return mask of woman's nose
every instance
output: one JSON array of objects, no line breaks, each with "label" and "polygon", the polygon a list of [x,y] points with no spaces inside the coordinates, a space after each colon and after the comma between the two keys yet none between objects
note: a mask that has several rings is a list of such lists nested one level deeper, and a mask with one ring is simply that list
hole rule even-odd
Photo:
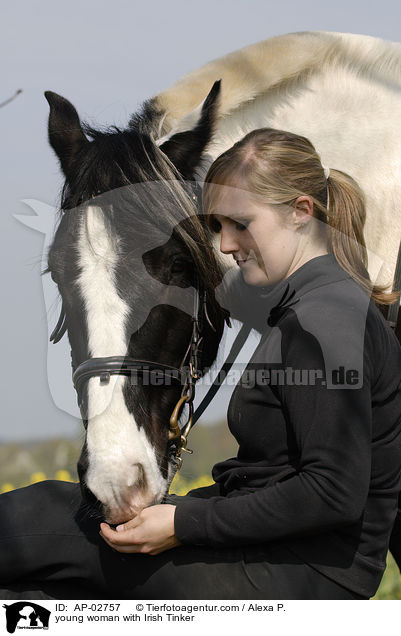
[{"label": "woman's nose", "polygon": [[220,251],[223,253],[228,254],[233,252],[238,251],[239,247],[238,242],[234,234],[230,229],[226,228],[221,228],[220,245]]}]

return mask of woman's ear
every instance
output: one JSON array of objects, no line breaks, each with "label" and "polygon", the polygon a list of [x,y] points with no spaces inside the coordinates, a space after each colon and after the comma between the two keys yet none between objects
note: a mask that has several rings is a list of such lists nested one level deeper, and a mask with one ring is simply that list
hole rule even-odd
[{"label": "woman's ear", "polygon": [[297,227],[302,227],[306,225],[310,221],[313,216],[313,202],[311,196],[301,196],[296,199],[293,210],[293,215],[294,225]]}]

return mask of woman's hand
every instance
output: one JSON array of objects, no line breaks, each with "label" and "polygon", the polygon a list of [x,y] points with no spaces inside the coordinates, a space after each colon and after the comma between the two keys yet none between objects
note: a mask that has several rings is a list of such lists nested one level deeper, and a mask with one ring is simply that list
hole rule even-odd
[{"label": "woman's hand", "polygon": [[118,526],[115,530],[105,523],[100,524],[101,529],[100,534],[109,546],[121,553],[146,553],[152,555],[156,555],[163,551],[181,545],[175,535],[174,526],[174,515],[176,506],[168,504],[161,504],[145,508],[136,516],[131,520]]}]

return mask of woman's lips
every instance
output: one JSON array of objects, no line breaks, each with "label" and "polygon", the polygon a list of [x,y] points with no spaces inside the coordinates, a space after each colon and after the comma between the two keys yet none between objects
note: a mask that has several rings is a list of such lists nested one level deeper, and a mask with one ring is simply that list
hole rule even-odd
[{"label": "woman's lips", "polygon": [[251,258],[248,258],[244,260],[238,259],[236,261],[237,265],[241,267],[248,262],[254,259]]}]

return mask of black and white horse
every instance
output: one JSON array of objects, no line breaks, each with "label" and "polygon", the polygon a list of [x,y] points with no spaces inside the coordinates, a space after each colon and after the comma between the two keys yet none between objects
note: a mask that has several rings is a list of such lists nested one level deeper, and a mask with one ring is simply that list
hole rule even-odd
[{"label": "black and white horse", "polygon": [[[356,178],[366,192],[368,207],[366,233],[371,277],[379,282],[392,281],[401,230],[401,156],[397,134],[401,128],[401,46],[368,37],[318,32],[294,34],[273,38],[225,56],[188,75],[170,89],[146,101],[124,131],[113,128],[103,133],[81,125],[76,109],[66,100],[50,91],[46,95],[50,105],[49,140],[59,158],[66,179],[61,206],[64,211],[49,256],[49,268],[62,296],[74,364],[78,365],[88,358],[126,355],[178,366],[186,352],[191,328],[190,316],[168,298],[175,288],[194,290],[194,271],[206,289],[212,326],[206,326],[202,366],[209,366],[215,358],[225,320],[213,293],[221,274],[206,227],[196,216],[196,208],[186,181],[201,181],[211,160],[252,129],[268,126],[300,133],[311,139],[326,165],[343,170]],[[80,464],[82,481],[103,505],[109,521],[125,520],[139,508],[161,500],[171,475],[167,451],[168,438],[166,421],[179,395],[179,388],[131,386],[124,377],[116,376],[107,385],[91,377],[84,390],[83,409],[88,428]],[[152,251],[163,233],[172,234],[167,251]],[[157,196],[148,191],[138,196],[139,185],[157,182]],[[149,255],[146,270],[153,275],[143,278],[145,254]],[[154,233],[163,226],[163,232],[156,239]]]},{"label": "black and white horse", "polygon": [[[60,160],[66,179],[61,206],[63,213],[48,255],[48,268],[61,293],[74,369],[87,360],[119,356],[152,361],[156,366],[180,368],[185,360],[193,330],[194,296],[201,288],[208,319],[203,321],[200,368],[208,368],[215,358],[223,330],[224,314],[215,299],[215,288],[222,278],[208,228],[197,213],[196,196],[183,176],[190,178],[205,146],[211,137],[219,89],[217,82],[203,108],[201,120],[195,129],[158,147],[150,137],[152,120],[146,108],[134,118],[128,129],[100,133],[86,128],[86,136],[73,105],[54,93],[45,93],[50,105],[49,139]],[[106,384],[98,377],[89,377],[79,391],[80,404],[87,432],[79,466],[81,482],[102,503],[108,520],[118,522],[131,516],[139,509],[161,499],[173,474],[174,462],[169,460],[169,418],[181,394],[182,384],[133,383],[123,375],[112,375]]]}]

